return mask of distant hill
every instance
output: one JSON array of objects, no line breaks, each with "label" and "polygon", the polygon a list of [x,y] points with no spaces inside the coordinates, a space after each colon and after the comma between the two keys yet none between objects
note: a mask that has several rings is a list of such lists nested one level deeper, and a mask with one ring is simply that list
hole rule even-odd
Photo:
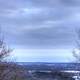
[{"label": "distant hill", "polygon": [[34,69],[39,70],[80,70],[80,64],[78,63],[53,63],[39,62],[16,62],[20,65],[21,65],[30,70],[36,70]]}]

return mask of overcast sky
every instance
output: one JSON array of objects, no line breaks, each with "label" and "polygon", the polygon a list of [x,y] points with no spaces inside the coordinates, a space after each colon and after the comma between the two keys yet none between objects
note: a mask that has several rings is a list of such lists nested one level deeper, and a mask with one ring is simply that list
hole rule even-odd
[{"label": "overcast sky", "polygon": [[[16,61],[28,61],[45,62],[57,62],[61,61],[62,62],[67,61],[65,62],[69,61],[69,58],[72,58],[72,54],[71,52],[72,50],[75,46],[75,42],[76,38],[75,29],[78,29],[80,26],[80,0],[0,0],[0,24],[5,37],[5,41],[13,48],[14,48],[14,52],[13,52],[16,57]],[[45,55],[49,55],[49,57],[47,56]],[[54,54],[56,53],[57,55]]]}]

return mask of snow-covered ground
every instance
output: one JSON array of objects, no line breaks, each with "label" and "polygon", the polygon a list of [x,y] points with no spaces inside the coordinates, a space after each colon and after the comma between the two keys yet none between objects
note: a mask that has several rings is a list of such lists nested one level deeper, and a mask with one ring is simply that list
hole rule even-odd
[{"label": "snow-covered ground", "polygon": [[63,72],[73,74],[72,78],[74,78],[76,80],[80,80],[80,71],[72,70],[65,70],[60,72]]},{"label": "snow-covered ground", "polygon": [[71,73],[76,74],[80,74],[80,71],[74,70],[64,70],[60,72]]}]

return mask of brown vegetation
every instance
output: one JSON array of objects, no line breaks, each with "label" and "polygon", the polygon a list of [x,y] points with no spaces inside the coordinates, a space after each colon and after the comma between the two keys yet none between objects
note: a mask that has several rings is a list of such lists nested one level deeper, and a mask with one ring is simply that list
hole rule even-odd
[{"label": "brown vegetation", "polygon": [[0,63],[0,80],[26,80],[26,77],[28,77],[28,72],[22,67],[14,63]]},{"label": "brown vegetation", "polygon": [[1,31],[0,34],[0,80],[25,80],[25,75],[27,74],[27,70],[25,73],[25,70],[20,66],[14,63],[10,63],[5,61],[4,63],[4,61],[5,57],[6,59],[8,55],[9,57],[9,53],[10,54],[12,50],[9,48],[8,47],[5,43],[3,38],[1,34]]}]

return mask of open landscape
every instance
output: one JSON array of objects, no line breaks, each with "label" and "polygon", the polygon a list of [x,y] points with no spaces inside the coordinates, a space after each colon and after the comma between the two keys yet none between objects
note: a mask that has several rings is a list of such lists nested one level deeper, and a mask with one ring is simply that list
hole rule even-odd
[{"label": "open landscape", "polygon": [[80,73],[80,64],[76,63],[21,63],[24,64],[25,69],[28,70],[29,73],[32,77],[32,79],[37,80],[80,80],[80,75],[79,77]]},{"label": "open landscape", "polygon": [[12,63],[7,63],[9,64],[4,63],[3,65],[3,62],[0,66],[0,71],[3,73],[0,73],[0,80],[80,80],[80,64],[72,63],[40,63],[36,62],[38,63],[34,62],[36,63],[23,62],[21,63],[19,62],[14,64]]},{"label": "open landscape", "polygon": [[80,0],[0,0],[0,80],[80,80],[80,17]]}]

